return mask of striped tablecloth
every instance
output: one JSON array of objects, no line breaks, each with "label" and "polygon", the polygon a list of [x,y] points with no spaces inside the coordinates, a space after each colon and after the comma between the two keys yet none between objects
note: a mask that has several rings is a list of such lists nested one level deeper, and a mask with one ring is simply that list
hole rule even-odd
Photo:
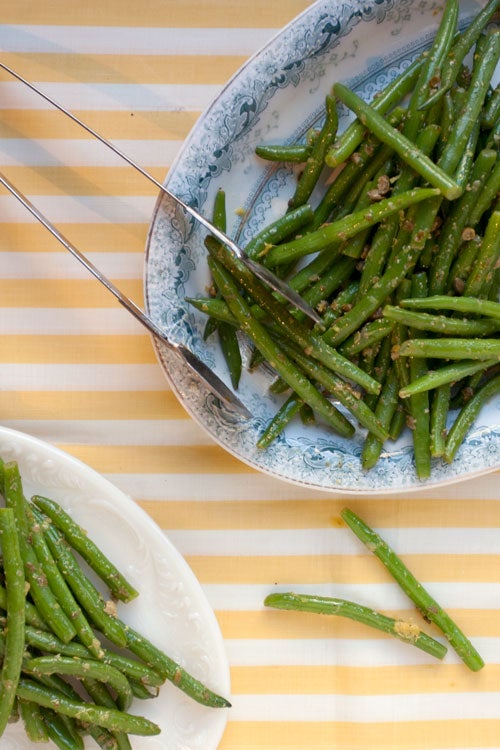
[{"label": "striped tablecloth", "polygon": [[[90,465],[131,496],[157,522],[192,567],[217,615],[231,667],[232,706],[221,749],[279,748],[360,750],[367,747],[391,750],[500,747],[500,492],[497,473],[439,490],[372,498],[317,493],[257,474],[214,444],[176,401],[157,363],[148,334],[4,191],[0,195],[0,422],[55,444]],[[201,112],[235,70],[279,28],[308,5],[308,1],[228,0],[85,0],[20,0],[2,6],[0,32],[1,59],[73,110],[162,181],[183,140]],[[144,246],[156,195],[150,184],[44,102],[3,73],[0,77],[0,169],[15,183],[136,302],[142,305]],[[263,597],[278,586],[342,596],[420,620],[381,567],[339,523],[339,512],[346,503],[380,530],[466,630],[488,663],[478,675],[468,672],[451,653],[441,665],[393,640],[346,621],[264,610]]]}]

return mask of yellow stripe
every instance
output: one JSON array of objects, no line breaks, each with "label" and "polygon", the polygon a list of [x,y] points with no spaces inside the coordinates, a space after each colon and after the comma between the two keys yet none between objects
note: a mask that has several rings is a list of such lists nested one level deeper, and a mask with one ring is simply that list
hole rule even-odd
[{"label": "yellow stripe", "polygon": [[89,364],[152,364],[157,362],[153,349],[150,337],[146,335],[3,335],[0,350],[0,362],[20,363]]},{"label": "yellow stripe", "polygon": [[[58,222],[58,226],[69,240],[85,253],[102,251],[111,252],[143,252],[145,247],[148,228],[148,224],[94,224],[68,223]],[[0,223],[0,251],[27,251],[56,252],[67,253],[60,243],[42,226],[37,223]]]},{"label": "yellow stripe", "polygon": [[477,748],[479,744],[483,750],[497,747],[500,734],[500,720],[488,719],[476,719],[421,721],[416,716],[413,722],[394,721],[390,723],[378,722],[328,722],[325,716],[325,722],[236,721],[229,720],[219,750],[270,750],[274,748],[300,750],[365,750],[433,750],[437,748]]},{"label": "yellow stripe", "polygon": [[144,508],[162,528],[183,529],[289,529],[327,528],[337,521],[342,507],[354,505],[361,517],[371,515],[376,502],[376,527],[382,530],[384,526],[395,527],[434,527],[442,525],[464,528],[485,527],[500,527],[500,504],[497,500],[442,498],[425,498],[416,494],[409,505],[406,498],[388,498],[380,502],[369,499],[326,497],[322,499],[310,499],[289,501],[267,499],[238,501],[232,500],[203,503],[196,501],[182,503],[163,501],[159,503],[152,501],[143,501]]},{"label": "yellow stripe", "polygon": [[[202,555],[189,557],[188,561],[198,578],[205,583],[265,583],[269,582],[284,583],[295,581],[306,583],[384,583],[394,581],[382,564],[372,555],[346,556],[317,554],[312,564],[310,556],[295,555],[233,556]],[[500,582],[500,555],[418,554],[414,555],[402,555],[403,560],[420,582],[436,580],[443,582]]]},{"label": "yellow stripe", "polygon": [[89,465],[101,473],[136,473],[153,474],[157,473],[188,474],[213,474],[217,473],[234,474],[252,473],[252,470],[217,446],[91,446],[61,445],[60,447]]},{"label": "yellow stripe", "polygon": [[[378,639],[391,637],[362,624],[339,617],[318,615],[309,613],[279,611],[263,608],[258,611],[233,611],[217,610],[216,615],[224,637],[228,639],[289,639],[298,640],[302,639],[335,638],[342,639],[373,638]],[[447,612],[471,639],[478,637],[500,637],[500,609],[486,611],[467,609],[454,610],[450,608]],[[439,631],[425,622],[409,602],[409,609],[401,610],[391,610],[390,615],[394,617],[415,622],[419,627],[435,637],[439,637]],[[273,580],[269,581],[269,593],[271,593]]]},{"label": "yellow stripe", "polygon": [[[14,279],[0,280],[0,307],[57,308],[117,308],[119,303],[96,279]],[[139,304],[142,304],[142,282],[138,280],[121,279],[117,282],[122,292]]]},{"label": "yellow stripe", "polygon": [[131,392],[95,391],[64,392],[54,391],[7,391],[0,389],[0,411],[3,420],[90,420],[94,419],[111,420],[143,420],[188,419],[188,415],[166,383],[165,391],[135,391]]},{"label": "yellow stripe", "polygon": [[128,3],[124,6],[123,0],[108,0],[104,3],[97,4],[96,0],[84,4],[78,3],[68,3],[64,0],[52,0],[42,3],[34,3],[30,0],[21,0],[2,9],[2,24],[27,24],[80,25],[158,27],[164,26],[183,27],[202,27],[253,28],[280,27],[310,5],[310,0],[289,0],[285,3],[270,3],[266,0],[253,0],[251,8],[242,6],[239,1],[229,2],[225,0],[206,0],[201,3],[195,0],[150,0],[146,3]]},{"label": "yellow stripe", "polygon": [[[84,166],[64,167],[7,167],[5,171],[9,178],[22,192],[31,195],[120,196],[151,196],[155,197],[158,193],[158,189],[148,180],[135,170],[126,165],[114,167],[88,167]],[[162,184],[168,172],[167,167],[153,168],[143,165],[156,180]],[[161,143],[157,149],[161,151]]]},{"label": "yellow stripe", "polygon": [[[128,84],[138,82],[142,84],[221,84],[231,77],[247,58],[246,56],[219,55],[128,55],[57,53],[3,54],[3,61],[29,80],[39,83],[56,81],[62,83],[72,82]],[[0,73],[0,80],[12,81],[12,76],[3,70]]]},{"label": "yellow stripe", "polygon": [[[191,111],[134,111],[130,112],[74,110],[74,114],[110,140],[127,139],[150,140],[183,140],[198,119],[199,113]],[[63,139],[70,138],[93,138],[60,112],[51,110],[7,110],[1,110],[0,123],[0,138],[18,138],[22,137]]]},{"label": "yellow stripe", "polygon": [[452,694],[460,692],[497,692],[500,678],[500,666],[491,664],[480,673],[473,673],[461,664],[449,664],[437,662],[430,665],[406,665],[399,667],[358,667],[331,665],[318,666],[314,665],[300,666],[261,665],[254,667],[232,667],[231,672],[231,687],[234,695],[249,694],[258,694],[263,692],[263,685],[266,694],[303,694],[307,689],[307,694],[318,695],[335,693],[342,695],[359,695],[361,685],[363,695],[401,695],[415,693],[448,693]]}]

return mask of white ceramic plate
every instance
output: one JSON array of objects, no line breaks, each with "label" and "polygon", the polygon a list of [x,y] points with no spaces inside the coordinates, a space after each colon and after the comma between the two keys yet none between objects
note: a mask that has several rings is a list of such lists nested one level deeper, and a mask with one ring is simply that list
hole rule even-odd
[{"label": "white ceramic plate", "polygon": [[[324,98],[334,81],[344,81],[368,100],[430,43],[440,16],[435,2],[416,0],[369,0],[350,3],[320,0],[287,27],[240,70],[197,123],[169,174],[167,183],[171,191],[210,217],[217,188],[225,189],[228,203],[228,233],[245,245],[254,233],[285,211],[295,178],[288,168],[268,168],[253,154],[257,143],[295,142],[321,121]],[[255,446],[258,436],[281,404],[268,391],[271,374],[244,374],[238,394],[254,416],[250,421],[238,419],[195,383],[182,365],[160,346],[157,351],[165,372],[186,409],[225,449],[257,469],[283,479],[325,490],[385,492],[422,487],[415,474],[410,434],[406,434],[395,444],[390,444],[374,470],[365,473],[360,464],[363,434],[350,441],[343,440],[321,426],[303,428],[298,419],[269,449],[260,452]],[[205,233],[162,196],[156,207],[150,231],[145,276],[147,305],[153,318],[174,340],[186,344],[229,384],[227,371],[215,341],[204,342],[202,336],[206,319],[185,302],[185,296],[205,296],[209,281],[203,239]],[[428,485],[455,481],[492,470],[500,465],[500,397],[484,409],[452,466],[436,460]],[[462,1],[461,25],[480,8],[477,2]],[[341,119],[341,129],[349,119],[347,113]]]},{"label": "white ceramic plate", "polygon": [[[4,461],[16,460],[19,465],[26,495],[43,494],[59,502],[102,548],[141,594],[132,603],[118,605],[120,617],[143,634],[191,672],[220,694],[229,696],[229,670],[221,634],[215,617],[197,580],[185,561],[151,519],[131,499],[86,465],[54,447],[25,434],[0,427],[0,455]],[[207,708],[198,704],[167,682],[156,699],[144,701],[134,700],[130,712],[145,716],[160,725],[162,733],[154,737],[132,737],[133,750],[214,750],[218,747],[227,719],[227,710]],[[8,725],[1,741],[2,750],[27,750],[34,746],[27,740],[22,724]],[[88,740],[88,747],[95,747],[93,740]]]}]

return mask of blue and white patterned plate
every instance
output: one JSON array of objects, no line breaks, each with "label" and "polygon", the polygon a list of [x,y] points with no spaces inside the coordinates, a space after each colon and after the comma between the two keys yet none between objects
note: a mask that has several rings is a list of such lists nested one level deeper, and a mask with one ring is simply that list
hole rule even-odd
[{"label": "blue and white patterned plate", "polygon": [[[324,99],[334,81],[344,81],[368,100],[429,45],[442,11],[442,3],[429,0],[360,0],[346,3],[339,0],[320,0],[298,17],[240,69],[196,124],[168,175],[168,189],[210,217],[216,192],[221,187],[227,194],[228,232],[244,246],[254,233],[285,211],[293,189],[294,173],[286,167],[270,168],[253,154],[257,143],[295,142],[320,123]],[[183,405],[222,447],[255,468],[279,478],[323,490],[383,492],[441,484],[484,473],[500,466],[500,398],[493,400],[481,414],[452,466],[436,460],[430,481],[424,484],[416,479],[410,435],[406,433],[396,444],[389,444],[375,469],[367,472],[361,468],[362,431],[351,441],[340,438],[321,425],[304,427],[298,420],[266,451],[255,448],[258,437],[281,404],[268,390],[272,375],[267,372],[244,374],[238,394],[254,416],[250,421],[239,419],[196,383],[175,356],[158,346],[157,351],[162,367]],[[202,341],[206,319],[185,302],[186,297],[205,296],[209,280],[203,241],[205,233],[163,196],[157,202],[149,234],[145,275],[146,303],[151,316],[175,340],[188,346],[229,384],[228,373],[215,341]],[[461,25],[479,10],[480,5],[469,0],[462,3]],[[348,112],[341,113],[341,128],[348,122]]]}]

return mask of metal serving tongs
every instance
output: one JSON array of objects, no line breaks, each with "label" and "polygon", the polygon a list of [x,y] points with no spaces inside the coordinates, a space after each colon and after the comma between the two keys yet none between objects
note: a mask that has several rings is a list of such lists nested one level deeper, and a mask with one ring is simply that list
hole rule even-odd
[{"label": "metal serving tongs", "polygon": [[322,324],[321,318],[293,289],[268,269],[249,258],[237,244],[196,210],[184,202],[133,160],[92,128],[37,87],[8,66],[0,62],[0,67],[39,95],[110,149],[149,180],[159,189],[173,200],[220,241],[242,262],[258,277],[267,285],[283,296],[286,300],[306,314],[315,323]]},{"label": "metal serving tongs", "polygon": [[251,416],[250,412],[235,395],[211,369],[200,360],[187,348],[180,344],[170,341],[159,327],[130,299],[126,296],[104,275],[96,268],[94,264],[71,243],[4,175],[0,173],[0,184],[4,185],[37,220],[75,257],[81,262],[86,269],[108,289],[127,310],[161,342],[180,356],[191,372],[208,387],[213,394],[224,402],[231,408],[247,419]]}]

